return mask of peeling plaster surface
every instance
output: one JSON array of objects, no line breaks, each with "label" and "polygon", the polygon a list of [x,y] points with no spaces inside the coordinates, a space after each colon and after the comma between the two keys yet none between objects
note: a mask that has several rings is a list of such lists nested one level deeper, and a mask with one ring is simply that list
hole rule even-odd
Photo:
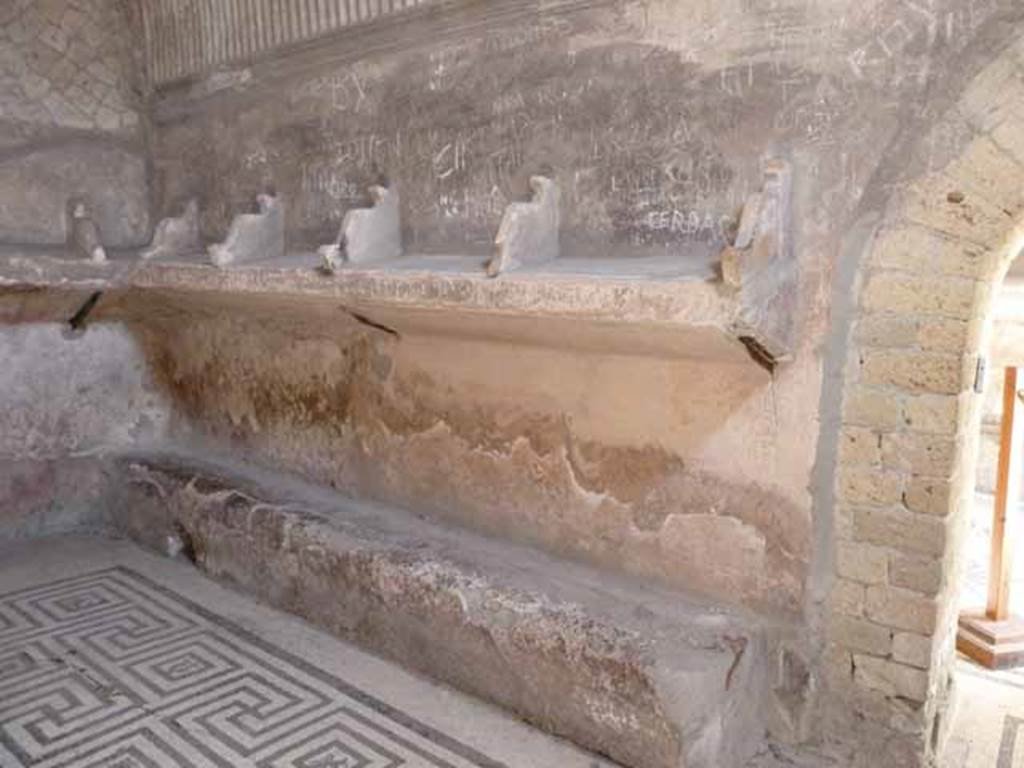
[{"label": "peeling plaster surface", "polygon": [[148,444],[161,439],[169,414],[161,395],[150,385],[150,376],[137,344],[122,326],[108,325],[91,326],[84,334],[72,336],[65,325],[51,324],[10,325],[0,328],[0,451],[0,537],[35,535],[73,529],[94,523],[100,512],[99,503],[105,488],[104,457],[140,444]]},{"label": "peeling plaster surface", "polygon": [[[135,326],[163,393],[178,409],[177,430],[181,440],[195,440],[249,454],[275,466],[285,465],[355,496],[383,500],[503,536],[536,543],[553,551],[736,600],[798,611],[807,559],[809,522],[800,509],[801,490],[781,483],[788,455],[776,450],[772,384],[767,374],[746,364],[719,366],[711,378],[705,362],[596,355],[490,343],[407,336],[397,339],[338,319],[335,334],[310,332],[311,323],[281,312],[272,323],[251,315],[211,315],[187,324],[202,311],[187,303]],[[737,456],[743,456],[743,480],[735,476]],[[751,441],[751,423],[761,434]]]},{"label": "peeling plaster surface", "polygon": [[70,455],[83,456],[122,448],[141,441],[152,442],[162,431],[167,416],[159,394],[149,386],[147,368],[135,342],[123,327],[99,325],[78,336],[70,335],[66,327],[43,324],[0,328],[0,389],[4,394],[0,418],[0,456],[39,459]]}]

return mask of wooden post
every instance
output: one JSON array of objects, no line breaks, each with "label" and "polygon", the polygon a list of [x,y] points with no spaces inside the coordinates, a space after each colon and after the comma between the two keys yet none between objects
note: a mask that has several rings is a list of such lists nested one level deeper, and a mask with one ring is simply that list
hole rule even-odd
[{"label": "wooden post", "polygon": [[1018,383],[1018,368],[1005,368],[1005,376],[997,482],[993,521],[987,609],[987,617],[994,621],[1004,621],[1009,618],[1010,584],[1013,569],[1014,547],[1017,541],[1016,521],[1019,517],[1016,513],[1020,498],[1022,465],[1021,460],[1021,450],[1024,439],[1024,419],[1019,412]]},{"label": "wooden post", "polygon": [[1021,500],[1024,447],[1024,416],[1019,409],[1018,368],[1005,368],[1005,375],[996,496],[994,509],[988,596],[985,614],[961,614],[958,625],[957,649],[983,665],[995,669],[1024,665],[1024,619],[1010,615],[1010,590],[1013,566],[1014,547],[1019,542],[1017,508]]}]

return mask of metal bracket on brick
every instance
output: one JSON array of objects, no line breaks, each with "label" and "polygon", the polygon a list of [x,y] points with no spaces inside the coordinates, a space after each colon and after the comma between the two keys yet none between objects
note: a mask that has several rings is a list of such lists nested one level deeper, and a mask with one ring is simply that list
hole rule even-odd
[{"label": "metal bracket on brick", "polygon": [[560,191],[556,182],[544,176],[533,176],[530,181],[534,196],[530,202],[516,202],[507,206],[495,243],[497,252],[487,266],[487,275],[494,277],[523,265],[545,262],[558,258],[560,254],[559,232],[560,226]]},{"label": "metal bracket on brick", "polygon": [[335,272],[343,263],[358,264],[388,261],[400,257],[402,253],[400,202],[398,192],[381,186],[372,186],[370,192],[374,205],[369,208],[350,209],[345,216],[336,242],[318,248],[326,272]]},{"label": "metal bracket on brick", "polygon": [[722,278],[725,284],[738,292],[739,310],[733,331],[753,352],[771,365],[791,358],[794,329],[793,319],[797,301],[798,272],[791,239],[791,171],[788,163],[774,158],[765,164],[763,190],[750,196],[743,209],[735,241],[724,249],[721,261]]},{"label": "metal bracket on brick", "polygon": [[150,246],[142,251],[140,255],[143,259],[167,258],[201,253],[203,249],[199,229],[198,203],[194,198],[186,203],[184,210],[180,216],[166,218],[160,221],[156,228]]},{"label": "metal bracket on brick", "polygon": [[257,197],[259,212],[242,214],[235,216],[225,241],[210,246],[208,251],[212,264],[222,267],[237,263],[246,263],[284,257],[285,250],[285,220],[283,203],[275,196],[268,194],[262,194]]}]

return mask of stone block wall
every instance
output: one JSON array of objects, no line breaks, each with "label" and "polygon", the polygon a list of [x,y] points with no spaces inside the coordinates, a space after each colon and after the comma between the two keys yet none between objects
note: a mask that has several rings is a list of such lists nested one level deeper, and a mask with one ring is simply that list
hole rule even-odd
[{"label": "stone block wall", "polygon": [[[1024,198],[1018,181],[1024,170],[1024,147],[1020,142],[1020,105],[1024,103],[1024,52],[1015,43],[967,85],[959,100],[927,134],[911,163],[916,172],[893,197],[861,263],[855,288],[857,300],[844,367],[842,418],[835,483],[835,577],[828,601],[829,633],[825,665],[833,732],[848,740],[854,722],[862,744],[874,744],[875,754],[856,754],[857,765],[883,764],[917,766],[929,764],[941,747],[948,720],[946,707],[954,693],[952,670],[960,579],[973,494],[983,398],[976,390],[978,363],[990,336],[994,292],[1024,240]],[[930,151],[942,137],[957,136],[941,157]]]},{"label": "stone block wall", "polygon": [[[877,235],[864,271],[859,319],[853,329],[839,440],[835,524],[835,582],[830,596],[831,632],[826,680],[856,702],[853,707],[865,715],[862,737],[896,765],[919,765],[933,727],[938,704],[949,682],[938,675],[951,652],[949,595],[955,584],[954,562],[966,460],[965,431],[971,400],[965,384],[972,361],[963,354],[972,337],[977,341],[981,318],[974,315],[979,283],[972,271],[984,257],[984,249],[947,238],[911,221],[886,224]],[[920,261],[922,269],[914,268],[909,259]]]},{"label": "stone block wall", "polygon": [[[650,353],[643,322],[636,325],[636,350],[603,350],[597,337],[587,353],[565,350],[556,337],[535,346],[481,336],[470,320],[455,333],[354,334],[345,314],[290,301],[263,313],[255,303],[214,296],[138,322],[137,331],[187,434],[189,425],[219,449],[292,469],[360,497],[382,500],[590,562],[791,617],[803,611],[811,532],[809,493],[819,366],[813,351],[823,317],[806,310],[824,275],[808,261],[791,319],[809,325],[792,362],[772,373],[746,358],[738,364]],[[646,24],[633,3],[505,0],[446,4],[433,11],[405,8],[297,47],[235,48],[228,65],[212,64],[204,37],[174,50],[202,74],[154,84],[153,139],[157,207],[164,216],[190,196],[200,200],[202,231],[210,241],[222,238],[234,214],[250,208],[256,192],[272,187],[286,204],[289,248],[294,258],[335,237],[346,210],[364,205],[368,186],[386,179],[401,191],[404,242],[409,253],[489,257],[506,204],[526,198],[530,175],[547,172],[561,183],[565,261],[579,256],[610,280],[632,257],[657,256],[669,273],[716,281],[715,261],[747,196],[761,188],[772,149],[766,135],[783,143],[802,130],[771,116],[795,77],[810,100],[819,78],[792,61],[703,69],[680,52],[699,37],[676,2],[653,3],[659,22]],[[173,15],[150,17],[149,41],[175,39]],[[527,314],[490,322],[537,326],[539,339],[556,336]],[[731,19],[751,31],[768,22],[733,9]],[[796,197],[794,217],[815,207],[809,186]],[[796,155],[793,176],[803,179],[818,162]],[[801,227],[799,234],[824,246],[828,232]],[[235,19],[234,34],[252,44],[251,27]],[[823,96],[832,106],[840,102],[840,85]],[[669,27],[687,42],[658,38]],[[305,30],[299,13],[287,29]]]}]

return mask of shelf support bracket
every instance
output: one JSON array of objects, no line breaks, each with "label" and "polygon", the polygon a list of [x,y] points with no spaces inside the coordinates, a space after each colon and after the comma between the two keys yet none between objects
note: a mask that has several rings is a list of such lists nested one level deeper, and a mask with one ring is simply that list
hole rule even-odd
[{"label": "shelf support bracket", "polygon": [[140,257],[145,260],[199,253],[203,251],[199,228],[198,202],[191,198],[186,204],[181,215],[162,219],[157,226],[150,246],[141,252]]},{"label": "shelf support bracket", "polygon": [[285,252],[285,220],[283,203],[275,196],[268,194],[260,194],[257,198],[259,212],[240,214],[235,217],[225,240],[221,243],[211,245],[208,250],[211,261],[214,265],[223,267],[235,263],[245,263],[283,257]]},{"label": "shelf support bracket", "polygon": [[83,200],[77,199],[69,202],[69,210],[70,218],[68,230],[68,247],[76,257],[84,258],[94,263],[100,264],[107,261],[107,256],[98,226],[90,216],[86,204]]},{"label": "shelf support bracket", "polygon": [[345,216],[336,242],[318,248],[325,270],[330,273],[334,272],[344,263],[358,264],[380,262],[395,259],[402,255],[400,200],[397,192],[381,186],[372,186],[370,190],[373,207],[350,209]]},{"label": "shelf support bracket", "polygon": [[542,176],[535,176],[530,179],[533,196],[531,202],[515,202],[507,207],[495,241],[496,253],[487,266],[488,276],[494,277],[523,265],[548,261],[558,258],[560,254],[559,234],[560,224],[560,191],[556,181]]},{"label": "shelf support bracket", "polygon": [[739,307],[733,331],[749,347],[756,349],[773,364],[788,360],[792,354],[795,309],[797,305],[798,271],[791,239],[791,170],[789,164],[779,159],[766,162],[762,191],[749,197],[743,209],[737,234],[733,243],[724,249],[721,262],[722,277],[725,284],[738,292]]}]

